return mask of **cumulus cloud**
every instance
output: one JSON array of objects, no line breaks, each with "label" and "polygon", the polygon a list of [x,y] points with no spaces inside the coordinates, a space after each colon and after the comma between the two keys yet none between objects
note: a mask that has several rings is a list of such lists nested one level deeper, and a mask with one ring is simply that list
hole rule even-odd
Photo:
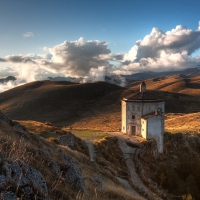
[{"label": "cumulus cloud", "polygon": [[27,37],[26,38],[30,37],[34,37],[34,34],[31,32],[27,32],[23,34],[23,37]]},{"label": "cumulus cloud", "polygon": [[122,68],[116,72],[118,73],[126,71],[126,73],[137,71],[152,70],[168,70],[170,67],[175,69],[180,68],[195,67],[199,60],[198,58],[192,58],[190,55],[200,48],[200,27],[196,30],[192,30],[182,25],[178,25],[173,29],[169,31],[165,32],[157,28],[153,28],[150,34],[145,36],[142,40],[138,40],[128,53],[124,55],[124,58],[122,62]]},{"label": "cumulus cloud", "polygon": [[[161,71],[165,71],[173,68],[175,70],[191,67],[196,67],[200,62],[200,56],[192,57],[193,53],[200,48],[200,25],[195,31],[181,25],[177,25],[174,29],[165,32],[157,28],[153,28],[152,31],[141,40],[136,41],[135,45],[131,48],[129,52],[125,54],[117,53],[113,55],[108,47],[108,43],[95,40],[84,41],[82,37],[75,41],[66,41],[51,48],[44,47],[45,54],[9,55],[4,58],[0,58],[0,62],[9,63],[13,64],[12,69],[18,74],[25,74],[19,79],[23,80],[25,77],[30,76],[30,80],[25,80],[28,81],[35,80],[42,73],[43,75],[51,73],[67,76],[78,77],[83,77],[85,81],[95,81],[104,80],[105,76],[114,74],[119,75],[131,74],[148,70]],[[28,75],[29,70],[34,72]]]},{"label": "cumulus cloud", "polygon": [[100,66],[97,68],[91,68],[89,72],[87,77],[83,79],[83,83],[88,82],[103,81],[105,81],[105,76],[109,74],[109,68],[104,66]]},{"label": "cumulus cloud", "polygon": [[48,71],[55,73],[62,73],[66,76],[80,77],[80,76],[84,77],[89,75],[91,69],[96,69],[100,66],[109,67],[111,59],[113,61],[123,60],[123,54],[117,53],[119,54],[111,54],[111,50],[108,48],[108,44],[105,42],[101,42],[97,40],[91,40],[84,42],[83,37],[78,40],[74,41],[66,41],[52,48],[45,47],[45,51],[48,51],[48,54],[42,55],[31,54],[25,55],[10,55],[6,56],[4,60],[8,62],[15,63],[27,63],[34,64]]},{"label": "cumulus cloud", "polygon": [[107,47],[107,43],[98,41],[97,40],[84,42],[83,38],[78,39],[80,40],[70,42],[66,41],[52,48],[49,48],[49,51],[52,56],[52,59],[48,62],[44,62],[44,59],[43,61],[43,65],[45,65],[49,68],[55,71],[63,72],[65,74],[72,76],[86,76],[89,72],[91,68],[98,68],[98,66],[103,66],[107,67],[109,64],[110,55],[108,55],[112,52]]},{"label": "cumulus cloud", "polygon": [[[0,58],[0,62],[12,63],[14,72],[18,75],[18,80],[22,80],[26,82],[34,81],[43,70],[43,74],[48,73],[62,74],[65,76],[80,77],[84,77],[84,79],[91,82],[96,81],[105,80],[105,75],[108,75],[110,70],[110,61],[115,62],[123,59],[123,54],[112,54],[106,42],[101,42],[97,40],[91,40],[84,42],[83,37],[78,40],[74,41],[66,41],[52,48],[45,47],[44,51],[48,51],[48,53],[43,55],[34,54],[20,55],[9,55],[4,58]],[[29,71],[33,71],[30,76]],[[26,77],[31,77],[26,81]]]}]

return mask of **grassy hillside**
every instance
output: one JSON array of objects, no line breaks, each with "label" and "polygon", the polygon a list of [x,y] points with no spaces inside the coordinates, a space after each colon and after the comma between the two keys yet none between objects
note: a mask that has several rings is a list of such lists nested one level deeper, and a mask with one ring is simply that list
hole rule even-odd
[{"label": "grassy hillside", "polygon": [[10,90],[0,94],[0,109],[10,117],[13,119],[22,120],[33,120],[45,122],[45,121],[49,121],[58,125],[64,126],[69,126],[78,121],[84,120],[89,121],[89,118],[95,116],[103,115],[105,116],[111,113],[119,113],[120,109],[120,96],[124,89],[118,86],[102,82],[91,83],[83,84],[77,84],[66,82],[38,81],[21,86]]},{"label": "grassy hillside", "polygon": [[[95,199],[99,200],[103,199],[114,200],[137,200],[137,198],[120,183],[113,174],[112,170],[105,169],[90,160],[88,156],[77,149],[72,149],[66,146],[59,145],[55,142],[46,140],[37,135],[40,131],[54,131],[44,124],[39,124],[35,123],[35,129],[38,133],[31,133],[27,131],[20,132],[15,130],[13,126],[16,122],[8,121],[5,116],[1,114],[0,119],[0,135],[1,139],[0,144],[1,151],[0,158],[0,175],[2,181],[6,176],[6,181],[2,183],[0,191],[2,198],[7,199],[11,199],[9,195],[16,196],[12,199],[28,199],[32,200],[37,199],[67,200],[74,199]],[[32,182],[26,182],[26,178],[28,175],[17,174],[20,170],[25,171],[27,165],[31,166],[31,172],[38,173],[42,178],[42,184],[47,186],[47,191],[45,194],[39,187],[35,187],[34,184],[41,183],[38,177],[30,177]],[[121,170],[119,167],[119,173],[114,167],[115,175],[120,177]],[[80,184],[84,184],[82,186],[85,191],[84,193],[80,188]],[[83,141],[79,139],[79,147]],[[123,153],[118,149],[118,154]],[[74,173],[75,179],[72,177]],[[10,169],[9,171],[4,169]]]},{"label": "grassy hillside", "polygon": [[[138,91],[140,82],[135,82],[125,88],[103,82],[79,84],[62,81],[57,82],[51,81],[38,81],[15,88],[0,94],[0,109],[11,118],[17,120],[31,120],[43,122],[49,121],[57,126],[75,129],[87,129],[107,131],[118,131],[121,127],[121,99],[133,94]],[[192,78],[183,78],[179,75],[166,77],[157,78],[146,80],[147,89],[152,91],[158,96],[166,100],[166,113],[189,113],[200,112],[200,98],[198,98],[200,93],[200,78],[199,76]]]},{"label": "grassy hillside", "polygon": [[168,114],[166,115],[165,122],[165,127],[166,131],[173,133],[200,133],[200,114],[198,111],[197,113],[185,114],[181,113],[173,114],[175,113]]}]

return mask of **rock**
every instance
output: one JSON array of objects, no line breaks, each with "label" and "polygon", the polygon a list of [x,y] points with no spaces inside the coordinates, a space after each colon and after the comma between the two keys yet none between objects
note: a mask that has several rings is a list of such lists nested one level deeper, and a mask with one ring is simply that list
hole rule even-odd
[{"label": "rock", "polygon": [[49,157],[50,155],[50,153],[45,149],[40,149],[40,151],[44,156]]},{"label": "rock", "polygon": [[48,191],[46,183],[41,173],[35,169],[31,167],[26,163],[21,160],[18,159],[14,161],[10,159],[7,159],[7,160],[3,162],[2,168],[0,171],[2,171],[6,174],[0,176],[0,186],[4,188],[7,181],[11,181],[16,188],[22,188],[20,189],[24,191],[24,196],[28,198],[30,194],[36,195],[36,196],[38,200],[42,191],[42,196],[47,195],[48,195]]},{"label": "rock", "polygon": [[10,124],[11,120],[5,116],[1,111],[0,114],[0,120],[3,122]]},{"label": "rock", "polygon": [[4,175],[0,175],[0,190],[1,192],[4,188],[5,190],[4,186],[6,179]]},{"label": "rock", "polygon": [[101,189],[104,189],[104,181],[102,177],[103,176],[98,175],[100,176],[96,176],[95,175],[94,180],[98,185]]},{"label": "rock", "polygon": [[48,165],[51,169],[51,170],[56,176],[60,178],[61,176],[61,172],[60,167],[54,160],[50,160],[50,163],[49,161]]},{"label": "rock", "polygon": [[0,199],[7,200],[17,200],[17,196],[12,192],[6,192],[8,191],[1,193],[1,197],[0,195],[1,198]]},{"label": "rock", "polygon": [[65,165],[69,165],[73,163],[77,163],[77,159],[76,161],[74,158],[63,153],[61,155],[62,160],[64,164]]},{"label": "rock", "polygon": [[14,127],[13,125],[14,130],[18,131],[23,133],[28,132],[28,129],[24,126],[18,123],[15,123]]},{"label": "rock", "polygon": [[4,115],[1,111],[0,114],[0,121],[4,122],[4,123],[8,124],[13,127],[14,130],[18,131],[23,133],[28,132],[28,129],[24,126],[20,124],[17,122],[15,122],[6,117],[6,115]]},{"label": "rock", "polygon": [[85,191],[85,186],[82,175],[81,171],[75,164],[71,164],[71,165],[65,174],[66,181],[67,181],[74,186],[79,190]]},{"label": "rock", "polygon": [[74,147],[74,135],[72,133],[68,132],[64,135],[59,136],[58,141],[58,143],[62,145],[67,146],[73,149]]}]

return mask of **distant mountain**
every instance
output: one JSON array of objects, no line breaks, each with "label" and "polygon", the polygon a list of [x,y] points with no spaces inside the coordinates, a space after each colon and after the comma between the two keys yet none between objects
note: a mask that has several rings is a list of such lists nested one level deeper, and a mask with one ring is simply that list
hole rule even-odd
[{"label": "distant mountain", "polygon": [[7,83],[9,81],[13,81],[18,80],[13,76],[9,76],[6,78],[0,79],[0,83]]},{"label": "distant mountain", "polygon": [[51,81],[69,81],[74,82],[72,81],[76,79],[77,78],[67,77],[63,77],[57,76],[59,77],[49,77],[47,78]]},{"label": "distant mountain", "polygon": [[138,73],[130,75],[123,75],[121,76],[125,78],[125,79],[129,81],[132,80],[142,80],[154,78],[159,77],[164,77],[172,75],[180,74],[180,76],[185,77],[189,77],[187,78],[192,77],[199,76],[200,74],[200,68],[188,68],[188,69],[176,71],[172,71],[158,72],[149,71],[147,72]]},{"label": "distant mountain", "polygon": [[[105,76],[105,82],[110,83],[116,85],[124,86],[126,81],[124,77],[119,76],[115,75],[111,76]],[[71,76],[67,77],[63,77],[57,76],[59,77],[49,77],[47,78],[51,81],[69,81],[75,83],[82,83],[84,79],[81,77],[77,78],[69,77]],[[88,82],[90,82],[89,80]]]}]

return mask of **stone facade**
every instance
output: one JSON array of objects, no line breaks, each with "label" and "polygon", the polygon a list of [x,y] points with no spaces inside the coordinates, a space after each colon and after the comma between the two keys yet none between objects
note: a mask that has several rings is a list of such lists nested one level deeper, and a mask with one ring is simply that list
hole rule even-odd
[{"label": "stone facade", "polygon": [[130,135],[141,136],[144,138],[149,139],[155,139],[157,143],[159,153],[163,153],[163,143],[164,127],[165,105],[165,101],[162,99],[160,99],[153,94],[149,91],[146,91],[146,86],[144,82],[140,85],[140,92],[137,93],[129,98],[124,98],[122,101],[122,132]]}]

